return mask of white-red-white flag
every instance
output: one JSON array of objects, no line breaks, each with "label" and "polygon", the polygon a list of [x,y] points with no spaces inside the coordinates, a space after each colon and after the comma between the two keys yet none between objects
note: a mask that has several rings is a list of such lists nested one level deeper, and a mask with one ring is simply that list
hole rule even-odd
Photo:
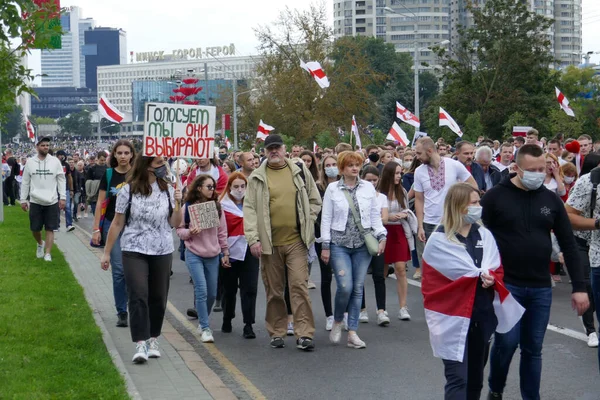
[{"label": "white-red-white flag", "polygon": [[354,136],[356,141],[356,147],[357,145],[359,149],[362,149],[362,146],[360,137],[358,129],[355,118],[354,114],[352,118],[352,123],[351,132]]},{"label": "white-red-white flag", "polygon": [[407,135],[396,122],[394,122],[386,138],[386,140],[391,140],[395,141],[399,143],[403,146],[407,146],[409,143],[409,139],[408,141]]},{"label": "white-red-white flag", "polygon": [[513,126],[512,136],[517,137],[515,136],[519,136],[526,137],[528,131],[534,128],[527,126]]},{"label": "white-red-white flag", "polygon": [[257,134],[256,138],[261,140],[264,141],[272,130],[276,129],[275,128],[269,125],[264,123],[261,118],[257,131]]},{"label": "white-red-white flag", "polygon": [[459,126],[455,121],[450,115],[449,113],[445,111],[442,107],[440,107],[439,112],[439,126],[446,126],[450,128],[450,129],[460,137],[462,137],[463,133]]},{"label": "white-red-white flag", "polygon": [[420,122],[419,118],[398,102],[396,102],[396,117],[402,121],[413,126],[417,128],[420,128]]},{"label": "white-red-white flag", "polygon": [[575,116],[573,109],[569,106],[569,102],[568,100],[557,87],[555,87],[556,95],[561,108],[565,111],[566,114],[572,117],[576,117]]},{"label": "white-red-white flag", "polygon": [[314,61],[310,61],[305,63],[300,59],[300,66],[305,70],[310,73],[321,88],[328,88],[330,84],[328,79],[326,75],[319,62]]},{"label": "white-red-white flag", "polygon": [[124,118],[124,114],[121,112],[103,96],[101,96],[98,105],[98,109],[101,115],[108,120],[115,123],[120,123]]},{"label": "white-red-white flag", "polygon": [[225,143],[227,147],[228,151],[232,146],[231,143],[228,137],[225,138]]},{"label": "white-red-white flag", "polygon": [[493,308],[498,321],[496,332],[505,333],[511,330],[522,317],[524,310],[504,285],[503,280],[504,273],[498,249],[490,231],[483,227],[478,227],[481,238],[477,245],[484,249],[480,269],[475,265],[465,247],[449,240],[444,232],[436,231],[429,238],[424,249],[422,268],[423,276],[421,289],[424,299],[425,318],[429,329],[430,343],[435,357],[462,362],[465,350],[465,345],[477,288],[482,282],[480,276],[484,272],[494,277],[495,283],[493,287],[494,293]]},{"label": "white-red-white flag", "polygon": [[317,146],[316,142],[313,141],[313,153],[316,154],[318,149],[318,144]]},{"label": "white-red-white flag", "polygon": [[29,117],[25,117],[26,124],[26,128],[28,135],[28,137],[31,141],[35,143],[35,130],[33,125],[28,118]]}]

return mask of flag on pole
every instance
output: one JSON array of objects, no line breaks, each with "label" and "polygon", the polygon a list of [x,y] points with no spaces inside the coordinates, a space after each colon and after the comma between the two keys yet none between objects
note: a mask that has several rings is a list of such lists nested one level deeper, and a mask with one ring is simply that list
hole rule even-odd
[{"label": "flag on pole", "polygon": [[256,138],[261,140],[264,141],[271,131],[275,129],[275,128],[271,126],[264,123],[261,118],[258,128]]},{"label": "flag on pole", "polygon": [[463,133],[460,128],[458,124],[455,121],[450,115],[450,114],[440,107],[439,112],[439,126],[446,126],[448,127],[455,133],[460,137],[462,137]]},{"label": "flag on pole", "polygon": [[396,102],[396,117],[402,121],[417,128],[417,129],[420,128],[420,121],[418,117],[417,117],[411,112],[406,108],[402,106],[399,102]]},{"label": "flag on pole", "polygon": [[428,136],[426,132],[416,131],[412,141],[411,146],[412,147],[414,148],[416,141],[421,138],[424,137]]},{"label": "flag on pole", "polygon": [[362,146],[358,129],[355,119],[355,117],[353,114],[352,121],[351,133],[355,136],[356,143],[356,147],[357,145],[359,149],[362,149]]},{"label": "flag on pole", "polygon": [[527,132],[534,128],[527,126],[513,126],[512,136],[514,137],[519,136],[525,137],[527,134]]},{"label": "flag on pole", "polygon": [[313,141],[313,153],[316,154],[318,149],[318,144],[317,146],[316,142]]},{"label": "flag on pole", "polygon": [[33,125],[28,118],[29,117],[25,117],[26,123],[26,129],[28,134],[28,138],[34,143],[35,143],[35,130]]},{"label": "flag on pole", "polygon": [[227,114],[223,114],[222,117],[222,129],[225,142],[225,146],[226,145],[228,150],[232,147],[230,139],[231,129],[231,115]]},{"label": "flag on pole", "polygon": [[300,62],[300,66],[305,70],[310,73],[321,88],[328,88],[330,84],[327,77],[322,68],[319,62],[313,61],[309,61],[308,63],[304,63],[301,59]]},{"label": "flag on pole", "polygon": [[386,138],[386,140],[391,140],[395,141],[399,143],[403,146],[407,146],[409,142],[409,141],[406,134],[396,122],[394,122]]},{"label": "flag on pole", "polygon": [[103,117],[112,122],[116,123],[120,123],[124,118],[124,114],[121,112],[104,97],[106,96],[101,96],[99,102],[98,106],[98,110]]},{"label": "flag on pole", "polygon": [[498,249],[490,231],[479,226],[480,239],[477,246],[482,248],[481,269],[475,265],[464,246],[450,241],[444,232],[435,231],[429,238],[423,254],[422,266],[423,276],[421,289],[424,299],[425,318],[429,329],[430,343],[435,357],[462,362],[477,288],[481,283],[480,274],[484,272],[494,277],[495,281],[493,288],[493,308],[498,321],[496,332],[507,333],[518,323],[524,313],[524,309],[511,294],[505,286],[503,280],[504,273]]},{"label": "flag on pole", "polygon": [[556,86],[555,88],[557,99],[558,103],[559,102],[560,106],[565,112],[568,116],[575,117],[575,115],[573,109],[569,106],[569,102],[568,100]]}]

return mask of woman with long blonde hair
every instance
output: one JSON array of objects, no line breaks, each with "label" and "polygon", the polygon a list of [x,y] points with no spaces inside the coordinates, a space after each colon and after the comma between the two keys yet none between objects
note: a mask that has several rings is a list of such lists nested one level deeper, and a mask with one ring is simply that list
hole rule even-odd
[{"label": "woman with long blonde hair", "polygon": [[555,192],[560,198],[566,194],[566,189],[564,183],[564,178],[563,173],[560,167],[558,159],[554,154],[550,153],[545,153],[546,165],[546,177],[544,182],[544,186],[549,190]]},{"label": "woman with long blonde hair", "polygon": [[482,209],[478,190],[465,183],[458,183],[450,187],[445,199],[442,223],[427,241],[423,256],[422,292],[424,297],[425,316],[430,333],[430,339],[434,355],[443,360],[446,378],[445,399],[479,399],[483,385],[483,373],[488,357],[491,337],[495,330],[501,333],[508,332],[520,319],[524,311],[503,285],[503,272],[498,249],[492,233],[480,224]]}]

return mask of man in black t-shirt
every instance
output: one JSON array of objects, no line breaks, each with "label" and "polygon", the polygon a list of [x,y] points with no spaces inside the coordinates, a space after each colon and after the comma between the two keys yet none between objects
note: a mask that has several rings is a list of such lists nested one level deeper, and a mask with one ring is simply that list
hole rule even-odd
[{"label": "man in black t-shirt", "polygon": [[66,222],[67,232],[71,232],[75,229],[72,225],[72,216],[71,199],[71,195],[73,192],[73,185],[72,172],[70,167],[67,161],[67,154],[64,150],[60,150],[55,153],[57,157],[61,162],[66,180],[66,195],[65,218]]}]

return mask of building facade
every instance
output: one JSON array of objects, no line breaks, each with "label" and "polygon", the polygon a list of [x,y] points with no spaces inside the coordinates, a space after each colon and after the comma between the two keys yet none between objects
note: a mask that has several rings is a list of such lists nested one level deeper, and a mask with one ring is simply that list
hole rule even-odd
[{"label": "building facade", "polygon": [[[392,43],[398,52],[409,52],[414,58],[415,50],[419,51],[419,62],[428,66],[419,65],[419,69],[432,69],[438,64],[436,57],[430,50],[431,46],[441,45],[456,46],[460,40],[458,30],[459,26],[469,27],[473,25],[472,15],[467,9],[468,0],[334,0],[333,7],[334,34],[336,38],[344,36],[369,36],[382,38],[388,43]],[[546,32],[551,43],[551,51],[557,61],[552,67],[560,68],[570,65],[580,65],[582,57],[582,23],[581,0],[523,0],[528,2],[531,11],[555,20],[555,25]],[[486,0],[472,0],[474,6],[483,6]]]},{"label": "building facade", "polygon": [[[210,82],[222,80],[248,80],[256,77],[256,67],[261,58],[254,56],[245,56],[241,57],[233,56],[234,57],[208,58],[202,59],[173,61],[169,60],[141,63],[132,63],[124,65],[102,66],[98,67],[97,74],[98,95],[105,95],[111,103],[117,107],[120,111],[133,114],[133,85],[134,81],[150,80],[170,82],[170,87],[161,92],[171,94],[176,85],[177,80],[184,77],[193,76],[203,81],[207,78],[209,82],[208,89],[210,98],[214,96],[211,90]],[[204,101],[204,93],[200,92],[199,100]]]},{"label": "building facade", "polygon": [[91,89],[85,88],[63,87],[39,87],[34,89],[39,99],[31,97],[31,114],[41,117],[45,117],[57,119],[67,116],[69,114],[82,111],[88,104],[90,110],[97,108],[97,93]]},{"label": "building facade", "polygon": [[99,27],[93,29],[89,29],[84,32],[84,42],[83,53],[85,60],[85,65],[84,69],[85,75],[85,87],[95,90],[97,89],[97,68],[101,66],[127,64],[127,49],[126,32],[120,29]]}]

